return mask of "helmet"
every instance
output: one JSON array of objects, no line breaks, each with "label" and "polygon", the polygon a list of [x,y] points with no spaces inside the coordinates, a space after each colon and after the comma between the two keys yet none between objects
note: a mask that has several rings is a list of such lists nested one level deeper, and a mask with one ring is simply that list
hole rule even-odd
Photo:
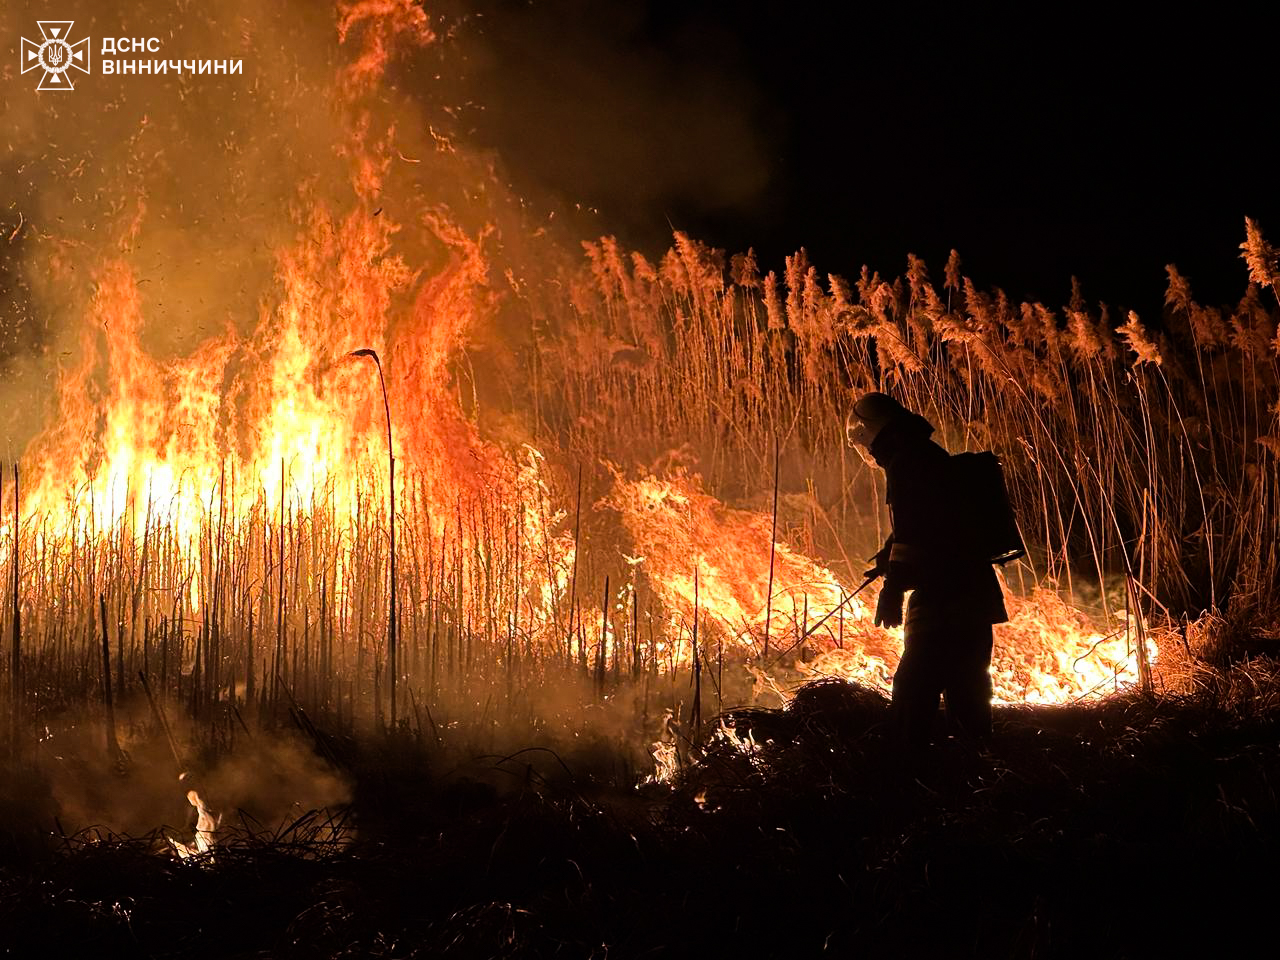
[{"label": "helmet", "polygon": [[886,425],[900,417],[908,415],[909,411],[888,394],[871,392],[861,396],[851,409],[846,419],[846,436],[848,444],[854,447],[869,465],[875,465],[870,455],[870,447],[880,432]]},{"label": "helmet", "polygon": [[884,426],[900,417],[908,415],[909,411],[887,393],[871,392],[861,396],[851,409],[846,420],[846,433],[849,444],[869,447]]}]

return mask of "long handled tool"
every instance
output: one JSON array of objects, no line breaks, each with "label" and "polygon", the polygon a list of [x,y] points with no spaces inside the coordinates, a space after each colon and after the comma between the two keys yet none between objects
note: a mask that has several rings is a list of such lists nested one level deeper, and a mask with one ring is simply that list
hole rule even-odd
[{"label": "long handled tool", "polygon": [[797,646],[803,643],[812,635],[831,617],[848,604],[876,579],[878,574],[865,579],[859,587],[808,629],[790,645],[779,653],[770,666],[776,665],[783,657]]}]

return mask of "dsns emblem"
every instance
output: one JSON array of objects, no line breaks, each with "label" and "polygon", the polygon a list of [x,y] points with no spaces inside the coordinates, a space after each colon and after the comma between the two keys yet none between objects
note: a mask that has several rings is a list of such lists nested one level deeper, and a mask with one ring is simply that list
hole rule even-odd
[{"label": "dsns emblem", "polygon": [[88,74],[90,50],[88,36],[71,44],[67,38],[75,21],[37,21],[44,41],[37,43],[21,37],[21,71],[24,75],[30,70],[38,68],[43,69],[44,75],[37,89],[41,91],[74,90],[69,69],[73,67]]}]

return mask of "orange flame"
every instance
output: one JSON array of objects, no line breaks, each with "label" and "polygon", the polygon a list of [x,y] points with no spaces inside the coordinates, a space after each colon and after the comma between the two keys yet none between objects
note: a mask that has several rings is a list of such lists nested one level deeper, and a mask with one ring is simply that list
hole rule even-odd
[{"label": "orange flame", "polygon": [[[902,628],[886,629],[873,625],[876,586],[838,608],[851,592],[833,572],[779,542],[775,549],[772,603],[768,601],[770,517],[762,514],[728,508],[700,490],[698,479],[676,474],[661,480],[651,476],[632,482],[618,476],[607,504],[617,510],[639,556],[632,558],[677,617],[690,624],[696,602],[701,623],[715,630],[715,637],[753,659],[763,654],[764,625],[769,616],[773,650],[811,651],[812,657],[798,665],[803,675],[840,677],[888,690],[901,655]],[[996,626],[992,672],[997,702],[1057,703],[1127,687],[1138,681],[1137,652],[1125,625],[1104,636],[1055,592],[1041,586],[1025,599],[1005,590],[1011,621]],[[688,644],[678,652],[679,662],[688,662],[692,655]],[[1158,648],[1148,639],[1147,655],[1153,663]]]},{"label": "orange flame", "polygon": [[[361,100],[377,87],[396,43],[428,44],[434,36],[427,17],[412,0],[342,0],[337,33],[355,49],[336,86],[350,123],[345,151],[354,203],[341,213],[302,193],[295,241],[277,252],[275,279],[248,334],[229,326],[183,358],[161,364],[144,346],[148,311],[130,262],[117,252],[104,253],[96,266],[94,296],[79,323],[79,356],[58,373],[56,421],[31,445],[24,462],[24,530],[1,526],[9,543],[26,536],[42,561],[23,570],[25,590],[71,605],[80,594],[94,610],[94,583],[127,581],[135,593],[134,623],[152,602],[197,618],[236,566],[238,616],[286,603],[271,584],[286,565],[284,535],[290,534],[290,577],[336,591],[325,599],[343,607],[344,630],[373,632],[379,598],[355,598],[351,580],[383,582],[387,452],[379,385],[350,351],[368,346],[384,358],[398,478],[395,517],[405,525],[410,594],[439,581],[437,608],[450,595],[453,626],[491,633],[505,616],[518,621],[531,647],[557,651],[567,629],[558,619],[576,547],[568,533],[554,533],[567,511],[552,499],[541,452],[526,446],[511,454],[484,440],[454,397],[449,363],[471,330],[493,316],[498,299],[489,282],[488,229],[469,233],[438,208],[404,224],[376,208],[389,170],[394,129],[378,130]],[[768,515],[729,508],[702,491],[696,479],[677,472],[631,480],[619,475],[601,505],[616,512],[630,542],[632,572],[651,583],[671,620],[650,654],[677,667],[694,655],[682,636],[699,623],[709,639],[748,659],[791,651],[809,674],[841,675],[886,688],[900,653],[901,634],[871,624],[871,596],[854,598],[832,570],[784,543],[771,544]],[[1124,635],[1101,636],[1054,594],[1044,590],[1012,603],[1013,621],[997,629],[996,688],[1001,699],[1055,702],[1131,681],[1136,667]],[[429,262],[409,263],[406,238],[438,253]],[[147,209],[140,198],[127,234],[136,233]],[[345,606],[369,602],[368,621]],[[811,637],[809,627],[836,610]]]}]

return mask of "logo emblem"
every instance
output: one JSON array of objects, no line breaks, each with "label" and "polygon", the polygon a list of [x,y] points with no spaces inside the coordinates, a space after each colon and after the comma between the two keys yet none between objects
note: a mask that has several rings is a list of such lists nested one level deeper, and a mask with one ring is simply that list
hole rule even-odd
[{"label": "logo emblem", "polygon": [[44,41],[37,43],[21,37],[21,73],[26,74],[29,70],[40,68],[44,70],[44,76],[36,90],[43,91],[69,90],[74,89],[69,70],[72,66],[88,75],[90,50],[88,36],[72,44],[66,39],[75,21],[37,21]]}]

